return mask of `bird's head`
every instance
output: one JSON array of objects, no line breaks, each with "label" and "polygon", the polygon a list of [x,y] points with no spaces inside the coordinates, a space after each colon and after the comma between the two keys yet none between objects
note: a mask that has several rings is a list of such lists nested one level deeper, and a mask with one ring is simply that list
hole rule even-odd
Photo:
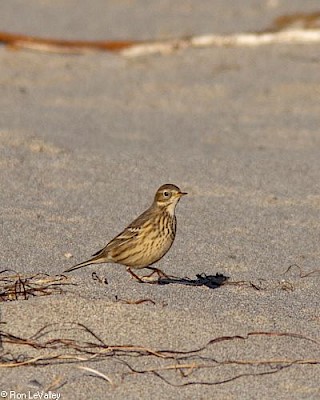
[{"label": "bird's head", "polygon": [[173,214],[176,205],[179,201],[181,197],[187,194],[186,192],[182,192],[178,187],[172,184],[163,184],[157,191],[154,199],[154,203],[159,207],[163,207],[167,208],[168,212],[169,212]]}]

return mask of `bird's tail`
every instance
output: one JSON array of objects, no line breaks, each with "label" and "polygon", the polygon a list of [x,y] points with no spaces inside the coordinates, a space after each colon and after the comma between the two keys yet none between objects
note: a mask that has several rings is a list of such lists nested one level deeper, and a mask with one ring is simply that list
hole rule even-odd
[{"label": "bird's tail", "polygon": [[106,261],[100,256],[96,256],[88,260],[81,263],[77,264],[66,270],[63,272],[70,272],[75,270],[86,266],[91,264],[102,263]]}]

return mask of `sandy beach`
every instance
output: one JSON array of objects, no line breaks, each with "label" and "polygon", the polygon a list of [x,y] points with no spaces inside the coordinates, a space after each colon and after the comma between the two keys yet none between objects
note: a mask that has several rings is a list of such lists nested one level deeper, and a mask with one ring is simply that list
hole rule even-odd
[{"label": "sandy beach", "polygon": [[[121,54],[95,51],[82,54],[66,54],[0,47],[0,221],[1,243],[0,286],[0,397],[7,399],[35,398],[40,392],[48,398],[75,399],[319,399],[320,337],[320,246],[320,183],[319,44],[277,44],[259,46],[187,48],[162,54],[126,57]],[[0,7],[1,31],[72,40],[161,40],[213,33],[221,35],[261,31],[271,27],[278,16],[306,13],[309,17],[298,21],[294,28],[310,29],[302,23],[320,9],[317,1],[265,1],[246,1],[233,5],[220,1],[186,2],[108,1],[65,1],[53,2],[2,0]],[[177,206],[178,232],[172,249],[156,266],[175,278],[152,284],[135,282],[120,264],[93,265],[65,275],[62,271],[90,257],[151,204],[156,189],[164,183],[173,183],[188,193]],[[320,29],[320,19],[314,18],[312,29]]]}]

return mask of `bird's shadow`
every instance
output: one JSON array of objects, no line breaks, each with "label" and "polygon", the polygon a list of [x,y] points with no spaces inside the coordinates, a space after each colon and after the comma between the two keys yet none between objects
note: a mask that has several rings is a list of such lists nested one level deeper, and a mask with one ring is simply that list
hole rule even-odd
[{"label": "bird's shadow", "polygon": [[158,278],[158,280],[154,282],[160,285],[175,284],[190,286],[205,286],[211,289],[215,289],[225,284],[230,278],[230,277],[218,273],[215,275],[207,275],[204,273],[196,275],[196,279],[192,279],[187,277],[177,277],[173,276],[163,277]]}]

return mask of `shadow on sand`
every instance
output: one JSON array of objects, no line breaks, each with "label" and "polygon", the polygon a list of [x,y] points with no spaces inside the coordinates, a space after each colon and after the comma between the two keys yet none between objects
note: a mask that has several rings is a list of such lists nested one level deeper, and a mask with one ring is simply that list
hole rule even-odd
[{"label": "shadow on sand", "polygon": [[205,286],[211,289],[215,289],[225,284],[229,279],[229,277],[222,274],[211,275],[207,275],[204,273],[196,275],[196,279],[192,279],[187,277],[182,278],[173,276],[164,277],[160,277],[155,283],[162,285],[173,284],[177,284],[189,286]]}]

